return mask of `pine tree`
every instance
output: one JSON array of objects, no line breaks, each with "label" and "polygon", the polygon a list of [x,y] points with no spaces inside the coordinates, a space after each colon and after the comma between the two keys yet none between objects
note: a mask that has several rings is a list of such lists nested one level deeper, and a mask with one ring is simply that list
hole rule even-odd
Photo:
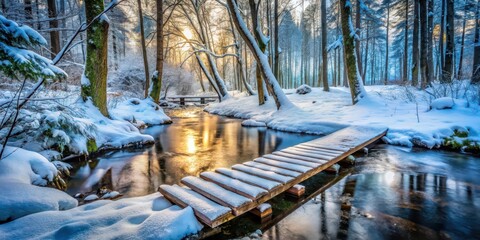
[{"label": "pine tree", "polygon": [[9,78],[17,79],[21,77],[27,79],[36,80],[40,78],[49,79],[58,79],[66,77],[66,73],[58,67],[54,66],[50,60],[28,49],[30,49],[38,46],[47,45],[47,41],[38,33],[29,27],[24,25],[19,25],[15,22],[7,19],[0,14],[0,72],[3,72]]}]

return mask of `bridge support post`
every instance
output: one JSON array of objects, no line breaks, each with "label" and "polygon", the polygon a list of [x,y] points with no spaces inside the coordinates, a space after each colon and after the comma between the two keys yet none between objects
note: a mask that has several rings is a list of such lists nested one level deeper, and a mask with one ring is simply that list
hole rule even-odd
[{"label": "bridge support post", "polygon": [[305,193],[305,186],[297,184],[298,185],[295,185],[289,189],[288,188],[287,193],[291,195],[296,197],[300,197],[304,195]]}]

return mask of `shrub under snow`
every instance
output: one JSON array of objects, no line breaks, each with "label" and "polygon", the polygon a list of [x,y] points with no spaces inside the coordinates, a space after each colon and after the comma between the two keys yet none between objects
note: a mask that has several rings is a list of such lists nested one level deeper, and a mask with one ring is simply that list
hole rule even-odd
[{"label": "shrub under snow", "polygon": [[57,169],[54,164],[50,162],[40,154],[19,148],[10,147],[6,147],[3,157],[0,161],[0,222],[15,219],[27,215],[39,212],[53,210],[63,210],[70,209],[77,206],[78,201],[60,190],[40,186],[46,186],[48,182],[52,182],[58,173]]}]

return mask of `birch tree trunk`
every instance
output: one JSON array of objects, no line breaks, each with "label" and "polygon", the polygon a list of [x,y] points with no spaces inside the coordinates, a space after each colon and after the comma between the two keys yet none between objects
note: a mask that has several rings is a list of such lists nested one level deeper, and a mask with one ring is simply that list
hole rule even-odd
[{"label": "birch tree trunk", "polygon": [[[82,77],[81,94],[83,100],[86,101],[91,100],[92,102],[104,116],[109,116],[107,106],[107,86],[108,64],[108,35],[109,23],[107,18],[101,18],[92,24],[87,30],[87,37],[86,41],[87,45],[87,53],[84,73]],[[104,10],[104,0],[85,0],[85,12],[87,22],[92,22],[92,20]]]}]

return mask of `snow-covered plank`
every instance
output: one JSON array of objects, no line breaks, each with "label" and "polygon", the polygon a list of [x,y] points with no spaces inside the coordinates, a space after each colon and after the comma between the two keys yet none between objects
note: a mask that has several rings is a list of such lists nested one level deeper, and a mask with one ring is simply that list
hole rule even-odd
[{"label": "snow-covered plank", "polygon": [[281,175],[271,171],[267,171],[256,168],[250,167],[246,165],[241,164],[237,164],[233,166],[232,165],[232,169],[239,171],[240,171],[254,175],[259,177],[278,182],[285,184],[293,180],[294,178]]},{"label": "snow-covered plank", "polygon": [[327,162],[328,161],[316,162],[312,162],[301,160],[291,158],[287,157],[279,156],[280,155],[266,154],[268,155],[264,155],[263,158],[266,158],[283,162],[285,162],[300,165],[314,168],[317,167],[322,164]]},{"label": "snow-covered plank", "polygon": [[355,148],[359,146],[363,146],[367,143],[372,142],[379,139],[378,135],[379,136],[384,136],[388,128],[379,128],[360,126],[351,126],[318,139],[314,140],[310,143],[330,148]]},{"label": "snow-covered plank", "polygon": [[332,156],[328,156],[314,152],[308,151],[304,150],[306,151],[296,150],[291,149],[289,150],[282,150],[279,152],[287,153],[295,155],[309,157],[318,159],[322,159],[326,157],[333,158]]},{"label": "snow-covered plank", "polygon": [[295,151],[306,152],[320,155],[321,156],[329,157],[334,158],[338,156],[343,154],[345,152],[339,153],[333,153],[327,152],[320,150],[315,150],[302,148],[294,147],[293,148],[289,148],[288,150]]},{"label": "snow-covered plank", "polygon": [[200,177],[208,181],[210,181],[226,189],[251,199],[254,200],[268,193],[266,190],[243,182],[226,176],[218,173],[210,172],[204,172],[200,174]]},{"label": "snow-covered plank", "polygon": [[305,156],[301,156],[297,154],[295,154],[279,151],[278,151],[271,153],[274,155],[286,157],[290,158],[295,159],[317,163],[320,161],[327,161],[327,162],[333,159],[334,158],[330,157],[323,156],[320,158],[314,158]]},{"label": "snow-covered plank", "polygon": [[263,170],[270,171],[286,176],[293,177],[297,177],[302,174],[299,172],[289,170],[282,168],[275,167],[273,166],[260,163],[251,161],[250,161],[243,163],[244,165],[255,168]]},{"label": "snow-covered plank", "polygon": [[304,173],[312,169],[313,168],[309,167],[293,164],[264,158],[258,158],[254,159],[254,162],[257,162],[273,166],[302,173]]},{"label": "snow-covered plank", "polygon": [[174,203],[182,207],[190,206],[194,211],[196,216],[203,222],[209,226],[214,227],[218,221],[223,222],[227,219],[231,219],[234,217],[231,211],[231,209],[218,204],[196,192],[190,189],[178,186],[179,185],[161,185],[158,190],[163,195],[169,200]]},{"label": "snow-covered plank", "polygon": [[317,148],[306,146],[293,146],[295,147],[291,149],[303,150],[314,151],[323,153],[327,155],[336,156],[343,154],[343,153],[347,151],[336,151],[319,148]]},{"label": "snow-covered plank", "polygon": [[314,145],[300,144],[295,146],[295,147],[300,148],[312,150],[322,151],[334,154],[341,154],[349,150],[347,149],[346,149],[342,151],[338,150],[334,150],[322,147],[322,146]]},{"label": "snow-covered plank", "polygon": [[236,216],[252,205],[253,201],[250,199],[225,189],[209,181],[204,180],[200,178],[191,176],[187,176],[181,180],[182,183],[193,190],[214,201],[224,206],[231,208],[235,216]]},{"label": "snow-covered plank", "polygon": [[239,171],[225,168],[219,168],[215,170],[215,171],[219,173],[252,185],[260,187],[270,191],[271,190],[283,184],[281,184],[281,183],[274,181],[269,180]]},{"label": "snow-covered plank", "polygon": [[[318,144],[318,143],[310,141],[311,142],[306,142],[299,145],[302,146],[306,146],[311,147],[324,149],[334,151],[341,152],[345,152],[349,150],[351,148],[341,147],[323,146]],[[314,141],[319,141],[319,139],[315,139]]]}]

